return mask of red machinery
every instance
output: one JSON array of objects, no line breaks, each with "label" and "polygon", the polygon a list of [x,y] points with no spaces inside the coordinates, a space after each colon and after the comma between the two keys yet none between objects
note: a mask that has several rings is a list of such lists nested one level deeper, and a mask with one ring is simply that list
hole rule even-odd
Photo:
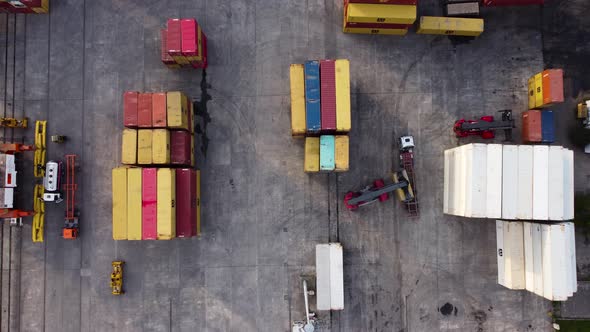
[{"label": "red machinery", "polygon": [[63,229],[63,239],[75,239],[78,237],[79,229],[79,214],[75,207],[76,203],[75,196],[77,190],[77,186],[75,174],[76,166],[76,161],[77,155],[65,155],[66,159],[66,179],[64,188],[66,193],[66,210],[65,223]]},{"label": "red machinery", "polygon": [[511,141],[511,131],[514,127],[514,121],[512,118],[511,110],[503,110],[499,113],[502,113],[502,121],[494,120],[494,116],[484,116],[477,120],[469,120],[461,119],[455,122],[453,129],[457,137],[461,138],[473,135],[481,136],[484,139],[493,139],[495,136],[494,130],[504,129],[506,141]]}]

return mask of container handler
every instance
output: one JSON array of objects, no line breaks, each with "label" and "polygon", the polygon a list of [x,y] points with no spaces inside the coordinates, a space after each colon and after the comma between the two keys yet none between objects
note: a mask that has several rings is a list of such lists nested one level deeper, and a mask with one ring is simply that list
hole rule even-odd
[{"label": "container handler", "polygon": [[504,130],[505,138],[506,141],[512,141],[512,130],[515,126],[511,110],[501,110],[501,120],[495,120],[493,116],[484,116],[477,120],[469,120],[461,119],[456,121],[453,128],[454,132],[458,138],[462,138],[475,135],[480,136],[484,139],[493,139],[495,136],[495,130]]},{"label": "container handler", "polygon": [[119,295],[124,294],[123,285],[123,269],[124,261],[112,261],[112,272],[110,278],[110,286],[112,291],[112,295]]}]

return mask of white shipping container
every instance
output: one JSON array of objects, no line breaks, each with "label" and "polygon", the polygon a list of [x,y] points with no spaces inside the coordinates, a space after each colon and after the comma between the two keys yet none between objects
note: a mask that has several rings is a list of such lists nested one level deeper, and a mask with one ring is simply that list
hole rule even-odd
[{"label": "white shipping container", "polygon": [[329,244],[320,244],[316,245],[316,286],[317,310],[342,310],[344,305],[343,274],[343,261],[342,248],[339,243],[331,243]]},{"label": "white shipping container", "polygon": [[501,220],[496,220],[496,227],[497,249],[496,253],[497,255],[498,279],[498,283],[501,285],[505,285],[505,274],[504,251],[504,233],[503,228],[504,222]]},{"label": "white shipping container", "polygon": [[516,145],[503,145],[502,172],[502,219],[516,219],[517,214],[518,196],[517,184],[518,176],[518,149]]},{"label": "white shipping container", "polygon": [[553,300],[552,269],[553,269],[551,257],[552,257],[551,227],[550,225],[541,224],[542,230],[542,244],[543,284],[543,296],[549,300]]},{"label": "white shipping container", "polygon": [[487,218],[500,218],[502,214],[502,144],[489,144],[487,147],[487,182],[486,186],[487,190],[486,195],[486,210]]},{"label": "white shipping container", "polygon": [[529,220],[533,218],[532,208],[533,190],[533,146],[521,145],[518,148],[518,191],[517,193],[518,197],[517,214],[516,218],[519,219]]},{"label": "white shipping container", "polygon": [[528,222],[524,222],[523,225],[524,247],[525,274],[525,289],[531,292],[534,292],[534,270],[533,247],[533,224]]},{"label": "white shipping container", "polygon": [[470,144],[465,146],[464,150],[465,158],[465,167],[466,171],[465,178],[465,217],[469,217],[482,218],[486,217],[486,198],[487,192],[486,188],[487,176],[487,146],[484,144]]},{"label": "white shipping container", "polygon": [[570,271],[572,272],[570,276],[571,280],[571,284],[572,292],[573,293],[577,292],[577,272],[576,257],[575,234],[575,226],[573,222],[567,222],[569,238],[566,243],[570,249]]},{"label": "white shipping container", "polygon": [[563,220],[564,214],[564,159],[563,148],[560,146],[550,146],[548,154],[548,217],[549,220]]},{"label": "white shipping container", "polygon": [[512,222],[504,221],[503,232],[504,230],[504,251],[505,273],[505,287],[512,289],[525,289],[525,277],[524,254],[524,248],[523,225],[521,222]]},{"label": "white shipping container", "polygon": [[565,301],[570,294],[571,286],[571,278],[568,272],[569,261],[567,258],[566,248],[567,232],[566,225],[562,223],[561,224],[551,225],[550,238],[551,236],[551,246],[550,257],[552,269],[551,268],[552,292],[552,301]]},{"label": "white shipping container", "polygon": [[533,241],[533,264],[534,284],[534,288],[533,292],[540,296],[544,296],[543,287],[543,271],[542,240],[542,225],[537,223],[532,223]]},{"label": "white shipping container", "polygon": [[455,183],[455,193],[454,200],[455,210],[454,212],[456,215],[463,216],[465,215],[465,188],[466,178],[465,151],[466,145],[459,147],[455,150],[456,164],[454,165]]},{"label": "white shipping container", "polygon": [[574,156],[573,150],[563,149],[562,151],[564,155],[563,163],[564,167],[564,181],[563,183],[564,187],[563,191],[564,195],[564,211],[563,220],[572,220],[574,217]]},{"label": "white shipping container", "polygon": [[548,212],[548,201],[549,197],[548,190],[548,155],[549,151],[548,146],[537,145],[533,147],[533,219],[538,220],[548,220],[549,217]]}]

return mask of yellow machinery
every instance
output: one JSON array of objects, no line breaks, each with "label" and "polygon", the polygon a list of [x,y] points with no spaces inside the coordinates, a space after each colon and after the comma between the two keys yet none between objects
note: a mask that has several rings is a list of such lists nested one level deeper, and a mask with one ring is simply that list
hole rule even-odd
[{"label": "yellow machinery", "polygon": [[45,169],[44,171],[46,156],[46,127],[47,121],[36,121],[35,132],[35,146],[36,148],[34,156],[34,176],[38,178],[43,178],[45,175]]},{"label": "yellow machinery", "polygon": [[122,261],[113,261],[112,264],[113,272],[112,270],[110,281],[110,285],[112,292],[113,295],[119,295],[124,294],[123,287],[123,268],[124,262]]},{"label": "yellow machinery", "polygon": [[23,118],[25,119],[19,120],[15,118],[0,118],[0,127],[17,128],[27,128],[28,126],[28,118]]},{"label": "yellow machinery", "polygon": [[32,230],[32,242],[43,242],[44,238],[44,223],[45,203],[43,199],[44,189],[43,185],[39,184],[36,184],[34,190],[34,200],[33,209],[35,213],[33,217]]}]

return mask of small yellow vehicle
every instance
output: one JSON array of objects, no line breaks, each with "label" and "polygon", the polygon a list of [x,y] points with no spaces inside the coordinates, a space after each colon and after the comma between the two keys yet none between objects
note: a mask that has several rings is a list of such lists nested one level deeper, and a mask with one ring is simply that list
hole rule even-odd
[{"label": "small yellow vehicle", "polygon": [[119,295],[124,294],[123,287],[123,268],[124,262],[122,261],[113,261],[112,264],[113,272],[112,270],[110,281],[110,285],[112,292],[113,295]]}]

